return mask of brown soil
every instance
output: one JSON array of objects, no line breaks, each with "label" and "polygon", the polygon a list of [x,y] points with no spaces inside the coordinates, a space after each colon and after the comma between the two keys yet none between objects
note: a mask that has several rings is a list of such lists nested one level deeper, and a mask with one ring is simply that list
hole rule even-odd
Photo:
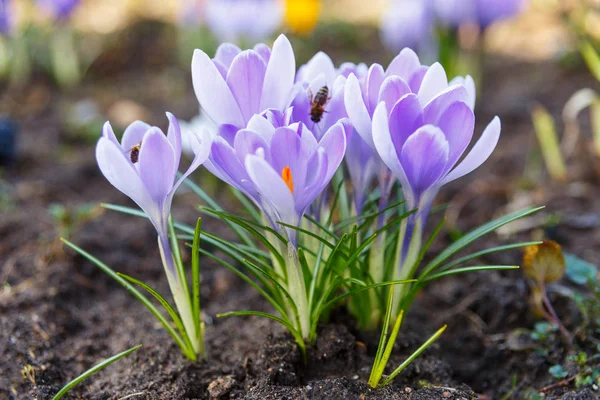
[{"label": "brown soil", "polygon": [[[2,194],[8,201],[0,213],[0,388],[0,399],[50,399],[65,383],[99,361],[140,343],[144,347],[75,387],[70,398],[101,399],[203,399],[212,397],[239,399],[481,399],[524,398],[526,388],[540,389],[557,382],[547,373],[550,366],[563,361],[566,351],[558,340],[549,344],[547,356],[505,345],[509,333],[519,328],[531,329],[536,321],[528,311],[528,287],[519,272],[463,275],[435,283],[418,298],[397,341],[390,365],[397,365],[444,322],[450,327],[440,340],[405,370],[391,386],[381,390],[371,390],[366,383],[379,335],[359,332],[341,310],[320,328],[318,341],[309,349],[308,363],[304,365],[291,337],[272,321],[258,318],[214,318],[218,312],[243,309],[270,310],[260,296],[231,273],[205,259],[202,266],[202,307],[207,324],[206,341],[209,358],[196,364],[187,361],[146,309],[110,278],[81,257],[57,244],[57,230],[47,205],[58,202],[72,208],[88,202],[131,203],[107,183],[97,169],[90,143],[67,134],[60,117],[63,105],[73,100],[92,99],[105,111],[119,98],[133,99],[150,110],[150,122],[164,127],[163,110],[168,109],[181,118],[193,116],[197,107],[187,70],[142,69],[137,65],[106,78],[92,70],[95,80],[68,94],[61,93],[42,80],[21,90],[8,89],[0,105],[21,123],[19,161],[2,172],[8,184]],[[532,142],[529,107],[534,101],[543,102],[557,118],[568,96],[580,87],[598,86],[584,70],[569,72],[552,65],[525,65],[509,60],[496,60],[489,63],[477,118],[481,124],[490,120],[492,113],[502,116],[504,134],[498,150],[487,165],[443,192],[440,201],[454,200],[455,210],[461,208],[458,228],[464,231],[490,219],[518,194],[528,193],[530,203],[547,204],[547,214],[562,214],[563,222],[553,232],[568,251],[599,264],[600,227],[569,225],[569,216],[600,214],[599,191],[590,164],[576,162],[573,173],[589,182],[540,186],[545,188],[523,193],[518,183]],[[72,240],[117,270],[142,279],[162,293],[168,293],[151,225],[145,221],[108,211],[78,229]],[[589,387],[578,388],[568,384],[546,390],[546,399],[594,399],[599,395]],[[191,223],[198,216],[193,207],[198,199],[186,192],[175,199],[176,218]],[[559,302],[558,310],[568,327],[576,324],[577,311],[567,302]],[[493,256],[485,261],[518,265],[521,256],[517,251]],[[229,235],[218,222],[206,219],[204,229]],[[487,247],[504,241],[496,236],[489,236],[476,247]],[[29,380],[21,374],[25,366],[34,367]],[[432,255],[449,241],[442,238],[432,251]],[[521,239],[531,236],[520,232]]]}]

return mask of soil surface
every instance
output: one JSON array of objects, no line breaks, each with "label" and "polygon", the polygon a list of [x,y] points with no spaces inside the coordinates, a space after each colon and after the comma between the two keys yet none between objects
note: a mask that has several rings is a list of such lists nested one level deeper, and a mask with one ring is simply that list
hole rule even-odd
[{"label": "soil surface", "polygon": [[[58,227],[47,206],[58,202],[71,211],[86,203],[110,202],[132,205],[102,177],[95,163],[93,145],[100,130],[89,137],[73,135],[63,118],[73,101],[93,101],[103,114],[112,115],[116,101],[129,98],[132,119],[141,114],[151,123],[166,127],[165,109],[186,120],[198,110],[187,69],[156,64],[130,65],[124,59],[118,71],[104,69],[102,57],[82,86],[65,94],[39,76],[27,88],[4,88],[0,108],[14,117],[21,127],[17,162],[1,170],[0,204],[0,399],[50,399],[64,384],[99,361],[140,343],[144,347],[83,382],[69,394],[69,398],[98,399],[471,399],[526,399],[527,390],[541,391],[550,399],[598,399],[598,393],[590,386],[575,387],[573,381],[560,383],[547,372],[550,366],[563,362],[567,351],[557,340],[549,343],[546,355],[510,344],[511,333],[519,329],[532,330],[537,320],[529,310],[527,285],[519,271],[480,273],[447,278],[428,287],[418,298],[395,345],[390,365],[397,365],[445,322],[449,327],[439,341],[408,367],[388,388],[373,391],[366,383],[377,345],[378,334],[360,332],[342,310],[320,328],[318,339],[309,350],[305,365],[291,337],[273,321],[254,317],[216,319],[216,313],[241,309],[270,310],[267,304],[253,289],[210,260],[203,260],[201,293],[208,359],[195,364],[187,361],[149,312],[120,286],[91,263],[60,245]],[[450,202],[449,223],[458,215],[457,229],[465,231],[519,205],[546,204],[543,218],[559,214],[561,222],[546,234],[559,239],[566,250],[596,264],[600,263],[600,215],[599,188],[592,159],[579,153],[569,161],[573,181],[555,185],[541,172],[533,190],[522,182],[534,168],[529,162],[534,144],[529,111],[535,101],[546,105],[558,121],[565,101],[576,89],[599,86],[584,69],[564,70],[553,64],[521,64],[513,60],[488,60],[478,111],[478,133],[496,113],[502,118],[503,134],[498,149],[484,167],[442,191],[439,202]],[[107,211],[73,229],[71,240],[116,270],[140,278],[163,294],[169,293],[151,225],[144,220]],[[197,216],[195,195],[182,191],[174,201],[175,218],[192,224]],[[529,227],[505,237],[490,235],[476,245],[477,249],[532,237]],[[574,306],[552,294],[559,314],[570,329],[576,325],[578,313]],[[488,263],[520,264],[521,252],[514,251],[487,258]],[[202,228],[229,237],[229,232],[217,221],[206,219]],[[432,256],[451,240],[442,236],[431,250]],[[209,181],[204,171],[193,178],[198,182]],[[588,215],[587,224],[573,222]],[[139,55],[149,49],[139,45]],[[584,121],[582,132],[590,132]]]}]

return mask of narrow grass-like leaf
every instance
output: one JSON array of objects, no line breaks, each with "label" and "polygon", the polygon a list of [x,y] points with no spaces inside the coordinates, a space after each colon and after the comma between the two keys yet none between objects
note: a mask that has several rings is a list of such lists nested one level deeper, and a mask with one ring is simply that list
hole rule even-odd
[{"label": "narrow grass-like leaf", "polygon": [[456,266],[472,260],[485,255],[497,252],[519,248],[537,245],[543,243],[540,241],[534,241],[530,242],[523,242],[495,247],[476,252],[463,257],[457,259],[438,268],[438,270],[443,271],[450,269]]},{"label": "narrow grass-like leaf", "polygon": [[199,254],[202,223],[202,219],[198,218],[195,230],[192,246],[191,264],[192,282],[192,310],[194,321],[199,337],[195,339],[201,342],[203,341],[202,332],[202,327],[200,303],[200,267]]},{"label": "narrow grass-like leaf", "polygon": [[183,340],[160,312],[145,296],[126,280],[118,275],[116,272],[96,258],[71,242],[63,238],[60,239],[68,246],[96,265],[131,293],[135,297],[154,315],[176,342],[186,356],[195,361],[195,355],[190,355]]},{"label": "narrow grass-like leaf", "polygon": [[[374,388],[378,386],[386,366],[388,362],[399,332],[403,319],[404,314],[404,310],[400,310],[399,314],[396,319],[395,323],[384,350],[381,356],[378,360],[376,364],[373,365],[374,374],[372,374],[372,378],[369,379],[369,385]],[[390,291],[393,293],[393,286]],[[387,311],[391,314],[391,310]]]},{"label": "narrow grass-like leaf", "polygon": [[[282,303],[277,301],[268,293],[260,286],[256,283],[249,277],[231,264],[224,260],[200,248],[200,253],[205,255],[210,258],[222,265],[234,273],[251,286],[256,290],[283,316],[287,315]],[[269,287],[265,283],[265,287]],[[264,282],[264,278],[260,277],[262,278]]]},{"label": "narrow grass-like leaf", "polygon": [[[183,183],[187,186],[197,195],[210,207],[216,210],[223,211],[225,210],[203,190],[190,179],[185,179]],[[226,220],[224,221],[238,237],[243,242],[247,245],[252,245],[252,240],[246,231]]]},{"label": "narrow grass-like leaf", "polygon": [[511,222],[532,214],[544,208],[543,206],[541,207],[536,207],[518,211],[499,218],[483,225],[470,232],[449,246],[430,262],[425,268],[420,276],[425,277],[443,262],[450,257],[474,241],[483,236]]},{"label": "narrow grass-like leaf", "polygon": [[315,225],[322,230],[322,231],[330,236],[337,241],[338,239],[339,241],[339,236],[337,235],[318,221],[316,220],[312,217],[306,214],[304,216],[307,220]]},{"label": "narrow grass-like leaf", "polygon": [[148,285],[143,282],[125,274],[121,273],[117,273],[118,276],[123,278],[130,282],[139,286],[144,289],[156,299],[163,307],[171,317],[177,328],[182,335],[184,341],[189,351],[193,353],[193,346],[189,338],[189,335],[186,330],[180,318],[177,313],[166,299],[159,293],[154,289]]},{"label": "narrow grass-like leaf", "polygon": [[229,186],[230,191],[242,205],[251,217],[255,219],[256,222],[260,222],[262,219],[261,215],[254,204],[243,194],[237,189],[232,186]]},{"label": "narrow grass-like leaf", "polygon": [[[405,203],[405,200],[402,200],[391,205],[381,210],[369,213],[364,213],[358,216],[352,217],[344,220],[335,226],[335,230],[340,230],[346,227],[359,221],[362,221],[370,218],[370,222],[371,222],[380,215],[401,205]],[[370,223],[366,224],[363,225],[367,226],[371,224]]]},{"label": "narrow grass-like leaf", "polygon": [[273,320],[281,324],[287,328],[294,337],[300,348],[304,357],[306,353],[306,347],[303,339],[300,333],[287,321],[274,315],[268,313],[256,311],[236,311],[234,312],[229,312],[217,314],[218,319],[219,318],[235,316],[258,316],[268,318]]},{"label": "narrow grass-like leaf", "polygon": [[381,367],[381,362],[386,344],[389,330],[392,311],[393,306],[394,290],[394,285],[391,285],[390,295],[388,296],[388,300],[385,314],[384,315],[383,327],[378,346],[373,366],[369,379],[368,384],[372,387],[376,387],[380,381],[381,375],[378,376],[378,372],[380,368],[380,366],[382,370],[386,366]]},{"label": "narrow grass-like leaf", "polygon": [[493,270],[506,270],[519,269],[519,266],[501,265],[488,265],[486,266],[474,266],[459,268],[452,269],[440,272],[429,276],[424,279],[423,278],[423,282],[428,282],[447,276],[465,273],[470,272],[482,271]]},{"label": "narrow grass-like leaf", "polygon": [[338,301],[350,295],[353,295],[359,293],[379,287],[383,287],[392,285],[412,283],[418,281],[415,279],[409,279],[405,280],[400,280],[388,281],[374,284],[363,287],[359,289],[347,292],[342,294],[327,302],[322,308],[325,309],[332,305]]},{"label": "narrow grass-like leaf", "polygon": [[140,344],[129,349],[105,360],[97,364],[66,384],[51,400],[59,400],[75,386],[90,376],[101,370],[120,359],[134,352],[143,346]]},{"label": "narrow grass-like leaf", "polygon": [[178,241],[173,224],[171,217],[169,216],[168,224],[169,236],[170,241],[172,249],[172,254],[177,270],[178,275],[183,289],[185,298],[190,299],[189,283],[187,277],[184,266],[182,260]]},{"label": "narrow grass-like leaf", "polygon": [[410,356],[395,370],[393,371],[381,385],[382,387],[387,385],[415,359],[425,350],[438,339],[441,335],[446,329],[448,325],[445,325],[441,328],[433,335]]},{"label": "narrow grass-like leaf", "polygon": [[323,244],[331,249],[335,249],[335,246],[311,231],[301,228],[297,226],[288,224],[280,221],[276,222],[285,227],[292,229],[309,236],[314,238]]}]

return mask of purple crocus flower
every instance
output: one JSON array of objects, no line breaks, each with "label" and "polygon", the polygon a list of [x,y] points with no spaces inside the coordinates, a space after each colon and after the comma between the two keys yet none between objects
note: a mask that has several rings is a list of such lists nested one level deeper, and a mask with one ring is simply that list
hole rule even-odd
[{"label": "purple crocus flower", "polygon": [[393,52],[398,52],[405,47],[419,49],[420,54],[434,54],[436,46],[434,35],[435,23],[435,13],[431,5],[431,0],[391,0],[387,9],[382,15],[380,26],[380,35],[385,46]]},{"label": "purple crocus flower", "polygon": [[[282,230],[278,222],[298,226],[302,217],[309,206],[328,184],[342,161],[346,148],[346,132],[349,128],[349,123],[341,121],[333,125],[319,141],[303,123],[293,123],[286,126],[291,114],[291,109],[284,114],[277,110],[270,110],[261,115],[254,115],[248,124],[247,128],[239,130],[234,136],[218,135],[213,141],[210,159],[206,167],[218,177],[241,191],[260,207],[275,229]],[[286,227],[285,231],[291,243],[296,246],[297,232]]]},{"label": "purple crocus flower", "polygon": [[[300,67],[297,74],[292,103],[293,111],[292,118],[293,122],[301,122],[305,125],[319,138],[332,126],[341,119],[347,117],[344,104],[344,87],[346,80],[345,76],[340,76],[329,56],[323,52],[319,52],[306,64]],[[326,100],[321,113],[311,117],[311,110],[317,96],[325,87]]]},{"label": "purple crocus flower", "polygon": [[0,0],[0,35],[8,35],[12,31],[14,14],[13,11],[13,5],[12,0]]},{"label": "purple crocus flower", "polygon": [[[440,187],[467,174],[477,168],[490,156],[498,141],[500,133],[500,121],[496,116],[484,131],[481,137],[466,157],[458,163],[472,139],[475,119],[466,87],[460,84],[454,85],[443,91],[430,95],[435,91],[426,90],[417,94],[410,92],[400,80],[394,85],[393,94],[384,96],[374,112],[372,125],[374,145],[383,161],[400,181],[408,209],[420,208],[418,214],[424,220]],[[422,88],[428,89],[426,76]]]},{"label": "purple crocus flower", "polygon": [[120,144],[117,139],[109,122],[104,125],[102,135],[96,147],[96,158],[101,171],[110,183],[133,200],[146,214],[156,229],[163,248],[168,247],[168,223],[173,195],[183,180],[203,163],[209,157],[211,138],[205,131],[201,136],[190,135],[190,141],[195,156],[190,166],[180,179],[175,181],[180,161],[182,149],[181,131],[177,119],[168,112],[169,126],[167,136],[158,128],[139,121],[134,122],[126,128]]},{"label": "purple crocus flower", "polygon": [[37,0],[37,4],[42,8],[51,14],[55,19],[60,20],[65,20],[69,18],[75,9],[81,2],[81,0]]},{"label": "purple crocus flower", "polygon": [[[475,86],[472,77],[459,78],[449,83],[443,68],[438,62],[430,67],[421,64],[419,58],[413,50],[405,48],[392,60],[386,71],[380,64],[373,64],[368,70],[366,76],[349,75],[345,88],[345,104],[348,115],[355,129],[372,150],[376,150],[373,139],[372,120],[375,109],[381,101],[391,102],[396,100],[401,95],[411,93],[418,94],[418,98],[423,102],[423,106],[439,94],[449,91],[451,96],[457,86],[461,85],[466,92],[465,102],[473,109],[475,102]],[[380,209],[385,208],[394,182],[394,177],[390,170],[382,163],[377,176],[381,192]]]},{"label": "purple crocus flower", "polygon": [[496,0],[433,0],[437,17],[442,24],[455,27],[467,23],[476,23],[484,29],[494,22],[513,17],[523,11],[528,4],[528,0],[504,0],[500,1]]},{"label": "purple crocus flower", "polygon": [[[283,7],[280,1],[276,0],[208,0],[205,5],[205,13],[204,11],[205,22],[211,31],[220,42],[234,42],[238,43],[243,39],[252,42],[263,40],[273,34],[281,24],[283,19]],[[255,15],[258,11],[260,15]]]},{"label": "purple crocus flower", "polygon": [[268,109],[284,111],[289,107],[292,89],[294,85],[295,65],[294,54],[290,43],[284,35],[280,35],[273,45],[273,50],[263,44],[258,44],[251,50],[242,51],[239,47],[229,43],[221,44],[212,60],[201,50],[195,50],[192,63],[192,73],[193,83],[197,98],[205,112],[218,126],[227,125],[233,130],[246,127],[252,117]]}]

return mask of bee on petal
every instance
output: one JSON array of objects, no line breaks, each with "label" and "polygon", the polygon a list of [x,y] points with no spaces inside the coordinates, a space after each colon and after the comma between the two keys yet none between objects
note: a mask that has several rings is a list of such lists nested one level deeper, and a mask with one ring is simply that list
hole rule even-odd
[{"label": "bee on petal", "polygon": [[309,95],[311,106],[310,114],[311,116],[311,120],[316,123],[320,122],[325,111],[324,107],[331,98],[329,95],[329,90],[327,86],[323,86],[313,97],[312,93],[309,88]]},{"label": "bee on petal", "polygon": [[129,153],[131,162],[134,164],[138,162],[139,158],[139,154],[142,142],[141,141],[131,147],[126,153]]}]

